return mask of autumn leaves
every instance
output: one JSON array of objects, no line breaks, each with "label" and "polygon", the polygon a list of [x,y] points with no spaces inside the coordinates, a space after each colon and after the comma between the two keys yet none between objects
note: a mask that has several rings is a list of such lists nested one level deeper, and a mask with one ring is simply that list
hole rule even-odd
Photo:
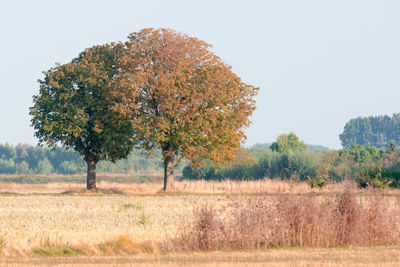
[{"label": "autumn leaves", "polygon": [[225,162],[233,159],[240,144],[245,137],[244,130],[255,107],[254,97],[259,89],[246,84],[218,57],[211,52],[210,45],[196,38],[168,29],[145,29],[139,32],[130,34],[127,42],[92,47],[86,50],[70,63],[56,66],[45,73],[45,78],[40,81],[40,94],[34,97],[34,105],[30,110],[35,133],[40,142],[53,146],[58,143],[75,150],[83,156],[88,163],[88,189],[95,189],[95,164],[100,160],[109,160],[113,161],[126,157],[133,148],[145,149],[149,151],[159,149],[163,152],[165,168],[164,190],[173,189],[173,163],[185,156],[195,165],[208,158],[216,162]]}]

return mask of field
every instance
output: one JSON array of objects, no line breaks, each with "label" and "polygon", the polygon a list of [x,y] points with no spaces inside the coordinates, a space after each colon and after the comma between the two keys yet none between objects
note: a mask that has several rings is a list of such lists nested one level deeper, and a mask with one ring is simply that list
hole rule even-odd
[{"label": "field", "polygon": [[[260,264],[266,261],[278,264],[333,264],[354,265],[380,263],[395,264],[400,258],[399,225],[399,190],[359,190],[352,183],[331,184],[322,189],[311,189],[306,183],[288,182],[267,179],[259,181],[226,182],[182,181],[176,183],[176,191],[168,194],[160,192],[161,182],[123,184],[107,182],[99,183],[97,192],[86,192],[82,183],[54,183],[33,185],[9,183],[0,183],[0,245],[2,256],[0,260],[1,264],[42,264],[59,263],[82,264],[86,263],[117,264],[174,264],[186,263],[203,265]],[[219,252],[197,252],[195,251],[219,250]],[[59,256],[77,256],[65,259]],[[273,224],[273,220],[278,220],[280,224]]]}]

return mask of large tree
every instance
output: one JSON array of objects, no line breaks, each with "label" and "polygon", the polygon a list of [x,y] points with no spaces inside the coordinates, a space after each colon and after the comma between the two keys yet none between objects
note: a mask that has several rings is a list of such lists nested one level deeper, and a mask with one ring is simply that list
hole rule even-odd
[{"label": "large tree", "polygon": [[130,101],[140,108],[140,114],[136,116],[134,125],[135,135],[141,141],[138,146],[148,150],[161,149],[164,161],[164,190],[174,188],[174,176],[173,169],[175,160],[185,157],[191,160],[193,164],[197,164],[206,158],[222,163],[234,159],[241,142],[245,139],[244,128],[250,124],[249,117],[255,108],[255,102],[254,97],[257,93],[258,88],[244,83],[231,69],[228,65],[212,52],[210,45],[196,38],[168,29],[145,29],[139,32],[130,34],[127,49],[126,57],[122,60],[125,64],[123,68],[133,88],[140,91],[139,97],[134,96],[136,101]]},{"label": "large tree", "polygon": [[[119,55],[123,48],[122,44],[112,44],[110,45],[95,46],[84,51],[70,63],[62,65],[58,64],[53,68],[46,72],[43,80],[39,80],[41,92],[33,97],[34,106],[30,108],[30,113],[33,117],[31,121],[40,144],[46,144],[50,147],[55,147],[56,144],[60,143],[67,148],[72,148],[83,157],[87,164],[87,189],[96,189],[96,164],[101,160],[109,160],[114,161],[127,156],[133,147],[133,132],[131,115],[132,110],[128,113],[120,107],[126,105],[126,101],[123,97],[125,90],[119,63]],[[129,89],[130,95],[134,95],[133,91]]]}]

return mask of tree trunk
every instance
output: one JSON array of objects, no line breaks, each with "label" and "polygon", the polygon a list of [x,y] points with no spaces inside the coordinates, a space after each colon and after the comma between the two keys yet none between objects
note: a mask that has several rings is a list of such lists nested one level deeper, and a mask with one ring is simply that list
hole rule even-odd
[{"label": "tree trunk", "polygon": [[164,191],[174,189],[174,166],[175,152],[171,151],[165,151],[164,153],[163,151],[164,157]]},{"label": "tree trunk", "polygon": [[93,160],[87,160],[87,190],[92,190],[96,189],[96,166],[97,162]]}]

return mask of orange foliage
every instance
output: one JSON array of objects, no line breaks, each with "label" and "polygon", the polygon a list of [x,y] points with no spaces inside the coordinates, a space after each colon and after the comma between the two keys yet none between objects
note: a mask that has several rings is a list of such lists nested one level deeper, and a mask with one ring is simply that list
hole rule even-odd
[{"label": "orange foliage", "polygon": [[140,90],[140,96],[131,101],[140,108],[140,115],[136,116],[135,130],[137,138],[142,141],[140,146],[147,149],[161,148],[165,156],[170,155],[189,158],[193,163],[200,163],[205,157],[217,162],[224,162],[232,160],[236,154],[241,142],[245,139],[244,128],[250,124],[249,117],[255,108],[254,96],[257,94],[258,88],[244,83],[221,59],[210,51],[210,45],[196,38],[188,36],[170,29],[145,29],[139,32],[130,34],[127,44],[128,52],[122,61],[128,76],[133,91]]}]

